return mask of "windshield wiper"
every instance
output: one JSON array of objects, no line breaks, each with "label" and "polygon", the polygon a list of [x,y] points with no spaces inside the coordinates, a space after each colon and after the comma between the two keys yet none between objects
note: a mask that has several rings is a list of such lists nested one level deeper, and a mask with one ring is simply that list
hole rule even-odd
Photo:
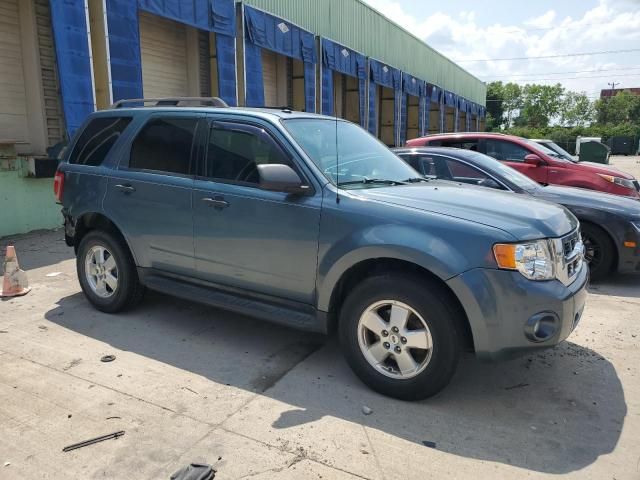
[{"label": "windshield wiper", "polygon": [[364,178],[360,180],[341,182],[337,186],[353,185],[364,184],[370,184],[391,185],[405,185],[408,183],[405,181],[401,181],[382,179],[374,179]]},{"label": "windshield wiper", "polygon": [[437,179],[437,177],[433,176],[434,177],[425,176],[423,177],[416,177],[403,180],[403,182],[407,183],[411,183],[428,182],[431,180]]}]

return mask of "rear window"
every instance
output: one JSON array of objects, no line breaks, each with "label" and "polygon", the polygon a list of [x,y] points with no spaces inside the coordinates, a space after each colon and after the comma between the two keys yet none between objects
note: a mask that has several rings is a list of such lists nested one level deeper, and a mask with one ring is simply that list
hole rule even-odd
[{"label": "rear window", "polygon": [[131,121],[131,117],[99,117],[90,121],[78,139],[69,158],[69,163],[93,166],[98,166],[103,163],[107,155],[119,137]]}]

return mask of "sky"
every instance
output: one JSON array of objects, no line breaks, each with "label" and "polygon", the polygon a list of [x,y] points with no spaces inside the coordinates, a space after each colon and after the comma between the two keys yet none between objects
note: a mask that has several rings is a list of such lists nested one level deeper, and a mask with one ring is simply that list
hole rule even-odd
[{"label": "sky", "polygon": [[[490,0],[479,1],[451,0],[440,2],[421,0],[363,0],[370,5],[482,80],[487,82],[496,80],[546,84],[561,83],[566,89],[584,92],[591,98],[598,97],[601,89],[611,88],[608,83],[616,82],[616,88],[629,87],[640,87],[640,0],[514,0],[510,1]],[[542,59],[534,57],[594,52],[627,50],[637,51],[594,55],[570,56]],[[485,60],[490,59],[510,59],[515,57],[530,57],[525,60]]]}]

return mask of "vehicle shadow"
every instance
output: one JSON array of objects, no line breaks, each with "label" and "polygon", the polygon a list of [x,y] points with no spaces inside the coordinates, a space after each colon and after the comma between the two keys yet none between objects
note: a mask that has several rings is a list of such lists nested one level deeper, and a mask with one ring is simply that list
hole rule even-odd
[{"label": "vehicle shadow", "polygon": [[[553,350],[540,351],[524,358],[497,364],[479,363],[471,354],[464,355],[452,383],[438,396],[419,402],[402,402],[378,395],[361,384],[342,359],[335,340],[271,325],[257,320],[151,293],[137,310],[121,315],[106,315],[95,311],[79,293],[61,299],[44,317],[65,328],[108,344],[193,373],[219,384],[230,384],[294,406],[269,422],[266,428],[277,431],[295,427],[326,417],[339,418],[418,445],[430,445],[452,455],[512,465],[538,472],[561,474],[583,469],[601,456],[612,452],[617,444],[627,411],[622,385],[612,364],[596,352],[568,341]],[[366,416],[361,412],[363,404],[372,409],[374,414]]]},{"label": "vehicle shadow", "polygon": [[640,298],[640,274],[615,274],[605,280],[598,282],[592,282],[589,286],[589,291],[591,294],[598,295],[613,296],[631,298]]}]

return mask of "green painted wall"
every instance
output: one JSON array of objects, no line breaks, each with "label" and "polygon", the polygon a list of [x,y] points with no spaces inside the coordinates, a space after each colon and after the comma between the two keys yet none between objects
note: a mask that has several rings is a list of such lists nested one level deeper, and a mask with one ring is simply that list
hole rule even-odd
[{"label": "green painted wall", "polygon": [[485,105],[486,95],[486,84],[441,54],[407,31],[359,0],[241,0],[246,4],[262,9],[292,22],[314,33],[338,42],[367,56],[384,62],[405,72],[460,95],[481,105]]},{"label": "green painted wall", "polygon": [[20,170],[0,170],[0,237],[22,233],[40,229],[50,229],[62,226],[61,206],[55,203],[55,198],[53,194],[53,178],[38,179],[20,177]]}]

